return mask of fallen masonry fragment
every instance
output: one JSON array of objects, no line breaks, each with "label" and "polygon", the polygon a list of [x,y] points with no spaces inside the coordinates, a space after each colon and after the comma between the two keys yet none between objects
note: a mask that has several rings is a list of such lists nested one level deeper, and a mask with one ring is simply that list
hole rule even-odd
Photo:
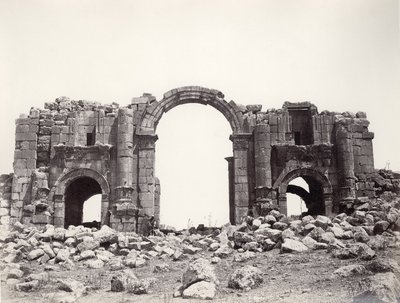
[{"label": "fallen masonry fragment", "polygon": [[[3,270],[3,278],[7,286],[19,292],[37,292],[46,284],[57,283],[58,296],[76,299],[90,291],[91,287],[83,277],[77,276],[78,280],[72,279],[51,279],[48,271],[74,270],[84,267],[88,273],[97,272],[99,263],[104,271],[111,273],[106,284],[111,291],[137,295],[147,295],[155,291],[155,282],[163,278],[170,269],[168,264],[175,263],[177,254],[186,267],[181,267],[182,275],[174,295],[192,299],[212,299],[229,289],[240,292],[253,290],[271,282],[265,269],[256,267],[252,260],[260,256],[267,259],[270,250],[277,250],[282,254],[310,255],[312,250],[319,250],[319,254],[324,252],[334,259],[351,259],[360,264],[342,266],[340,261],[332,274],[332,279],[340,279],[344,277],[363,277],[368,274],[366,281],[355,295],[360,298],[371,296],[375,298],[390,298],[389,303],[399,299],[397,275],[400,271],[397,259],[379,259],[378,255],[386,256],[385,248],[390,247],[397,249],[400,245],[400,197],[388,192],[379,197],[365,201],[369,210],[362,212],[356,210],[349,214],[342,213],[330,218],[321,215],[304,217],[300,219],[290,218],[273,209],[266,216],[252,217],[245,217],[241,224],[234,226],[228,224],[219,228],[206,229],[202,227],[195,230],[148,236],[141,235],[134,232],[118,232],[105,225],[100,230],[81,226],[55,229],[52,225],[40,227],[15,223],[9,232],[0,234],[0,264]],[[215,269],[217,262],[237,264],[235,269],[230,266],[226,267],[227,278],[222,284]],[[393,221],[383,233],[374,227],[389,220]],[[146,278],[142,271],[137,271],[137,267],[147,267],[154,277]],[[362,237],[356,235],[361,229],[367,232]],[[170,296],[175,286],[171,285]],[[278,221],[285,225],[275,225]],[[343,237],[347,232],[349,237]],[[31,272],[34,267],[37,272]]]},{"label": "fallen masonry fragment", "polygon": [[[390,178],[384,174],[377,175],[374,169],[372,141],[374,135],[368,129],[369,124],[365,113],[337,113],[325,111],[319,113],[316,106],[308,102],[295,103],[285,102],[282,109],[270,109],[263,112],[260,105],[243,106],[232,101],[227,102],[220,91],[194,86],[170,90],[158,101],[150,93],[133,99],[130,105],[121,107],[115,103],[102,105],[96,102],[70,100],[66,97],[57,98],[54,102],[45,104],[44,109],[31,108],[29,115],[22,114],[16,121],[14,164],[14,174],[0,176],[1,203],[0,210],[0,223],[4,226],[18,222],[40,226],[51,224],[57,227],[64,227],[82,225],[83,202],[95,194],[102,194],[101,222],[86,223],[87,227],[98,227],[106,225],[118,231],[132,231],[147,235],[151,229],[159,224],[160,210],[160,182],[154,172],[156,136],[156,128],[163,114],[181,104],[196,103],[212,106],[223,114],[230,124],[233,156],[226,158],[228,165],[230,218],[231,224],[239,224],[242,218],[251,213],[255,217],[267,215],[272,209],[279,209],[282,214],[287,214],[286,193],[295,193],[305,201],[309,214],[329,216],[358,207],[360,211],[365,211],[366,199],[374,197],[377,191],[393,190],[400,192],[399,174],[395,174]],[[309,192],[288,183],[296,177],[302,177],[309,185]],[[384,223],[375,227],[382,233],[387,227]],[[281,230],[287,227],[278,221]]]}]

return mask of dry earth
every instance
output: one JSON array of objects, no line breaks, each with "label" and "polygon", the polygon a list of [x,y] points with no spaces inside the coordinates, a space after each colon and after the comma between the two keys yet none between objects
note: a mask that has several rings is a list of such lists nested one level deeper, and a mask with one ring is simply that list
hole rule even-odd
[{"label": "dry earth", "polygon": [[[221,260],[215,267],[215,271],[220,282],[217,295],[213,302],[328,302],[335,303],[352,301],[353,296],[359,292],[359,282],[367,275],[359,275],[342,278],[332,273],[340,267],[351,264],[367,264],[372,261],[363,261],[355,259],[341,260],[334,258],[324,250],[320,250],[294,254],[281,253],[275,248],[274,250],[256,254],[256,258],[241,262],[233,262],[233,256]],[[173,298],[173,292],[180,284],[181,277],[190,258],[180,261],[173,261],[168,258],[152,260],[147,266],[134,270],[140,278],[154,277],[158,280],[150,289],[150,293],[143,295],[130,294],[125,292],[120,293],[110,292],[110,281],[115,272],[106,267],[99,269],[89,269],[83,266],[76,267],[71,270],[61,267],[55,267],[54,271],[49,271],[49,279],[42,284],[39,289],[34,292],[17,292],[2,279],[2,287],[1,302],[7,303],[40,302],[56,302],[52,297],[52,293],[57,293],[55,281],[59,278],[72,278],[82,282],[89,287],[88,294],[80,298],[75,302],[113,302],[117,303],[140,302],[201,302],[201,300]],[[231,289],[227,287],[229,275],[237,268],[241,267],[245,264],[250,264],[260,269],[264,275],[264,281],[260,288],[255,289],[245,292]],[[378,259],[394,259],[400,262],[400,251],[397,247],[376,253]],[[167,263],[170,267],[170,271],[166,273],[153,273],[154,264]],[[32,272],[39,273],[45,271],[45,266],[33,262],[26,267]],[[195,256],[202,256],[211,260],[212,252],[205,251]]]}]

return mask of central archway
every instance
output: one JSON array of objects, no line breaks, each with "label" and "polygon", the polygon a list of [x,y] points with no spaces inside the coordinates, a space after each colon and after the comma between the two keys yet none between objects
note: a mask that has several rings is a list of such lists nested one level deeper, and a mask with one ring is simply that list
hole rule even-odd
[{"label": "central archway", "polygon": [[230,166],[232,171],[230,181],[233,189],[230,193],[230,211],[234,214],[231,218],[231,223],[239,222],[241,218],[247,214],[249,207],[248,156],[249,142],[252,136],[244,126],[242,113],[238,107],[233,101],[227,102],[224,99],[224,94],[217,90],[194,86],[190,86],[171,90],[165,94],[162,100],[154,102],[147,106],[146,110],[137,129],[136,133],[139,139],[139,168],[138,201],[144,216],[149,217],[154,217],[159,223],[159,201],[156,195],[156,176],[154,172],[155,152],[155,143],[158,138],[156,134],[157,125],[164,113],[179,105],[190,103],[209,105],[222,113],[229,123],[232,130],[232,134],[230,138],[233,143],[233,165]]}]

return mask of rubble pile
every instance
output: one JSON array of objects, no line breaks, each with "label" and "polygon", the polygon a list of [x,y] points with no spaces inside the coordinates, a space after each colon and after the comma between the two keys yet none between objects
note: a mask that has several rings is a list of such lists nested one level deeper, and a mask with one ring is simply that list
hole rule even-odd
[{"label": "rubble pile", "polygon": [[[247,217],[237,226],[227,224],[218,229],[209,229],[206,233],[203,226],[197,234],[195,230],[164,234],[159,232],[155,235],[141,236],[133,232],[118,232],[105,225],[99,229],[80,226],[71,226],[67,229],[47,225],[42,229],[32,226],[25,226],[18,222],[13,225],[12,231],[1,234],[0,243],[2,254],[1,266],[4,270],[3,279],[18,291],[33,291],[48,279],[47,272],[30,273],[26,269],[28,263],[42,264],[45,269],[58,266],[71,270],[76,266],[83,266],[92,269],[100,269],[104,267],[115,272],[110,281],[111,291],[143,294],[148,293],[155,279],[140,280],[132,269],[149,266],[150,260],[189,260],[188,265],[182,277],[182,284],[174,295],[189,298],[211,299],[215,297],[219,283],[214,272],[213,265],[227,258],[239,263],[255,258],[257,254],[274,249],[279,249],[281,253],[299,253],[315,250],[324,250],[334,258],[343,259],[357,258],[361,260],[374,260],[377,250],[382,250],[388,247],[399,247],[400,239],[400,198],[387,193],[376,200],[358,200],[356,209],[350,214],[342,213],[332,218],[320,215],[314,217],[309,215],[299,219],[292,220],[276,210],[271,210],[267,216],[257,218]],[[258,269],[247,265],[231,275],[227,286],[234,289],[249,290],[260,286],[264,281]],[[337,272],[337,276],[346,276],[367,271],[364,267],[357,266],[342,269]],[[169,272],[168,264],[158,264],[153,269],[154,273]],[[398,265],[377,264],[377,269]],[[81,286],[78,287],[78,297],[85,293]],[[205,259],[204,252],[208,253],[209,259]]]}]

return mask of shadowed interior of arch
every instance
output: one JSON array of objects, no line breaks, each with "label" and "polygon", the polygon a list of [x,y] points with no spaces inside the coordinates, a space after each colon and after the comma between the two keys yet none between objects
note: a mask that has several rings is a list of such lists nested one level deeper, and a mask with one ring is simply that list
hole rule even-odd
[{"label": "shadowed interior of arch", "polygon": [[[66,189],[65,194],[65,224],[64,224],[66,228],[71,225],[81,225],[84,221],[84,207],[85,201],[94,196],[102,193],[101,188],[97,181],[89,177],[80,177],[71,182]],[[89,207],[88,210],[92,215],[96,211],[102,212],[95,207]],[[101,194],[100,196],[100,204],[101,202]],[[100,218],[100,213],[98,217]],[[90,203],[94,206],[94,204]]]},{"label": "shadowed interior of arch", "polygon": [[228,163],[224,158],[232,155],[232,144],[228,139],[232,131],[226,119],[219,111],[212,107],[199,104],[183,104],[164,114],[157,128],[158,141],[156,143],[156,167],[155,174],[160,180],[161,189],[160,204],[160,223],[180,228],[195,226],[201,223],[208,225],[221,225],[229,222],[229,199],[228,176]]},{"label": "shadowed interior of arch", "polygon": [[[286,193],[287,195],[288,215],[296,215],[307,214],[314,215],[325,214],[325,206],[323,192],[323,187],[321,183],[311,176],[302,176],[296,178],[291,181],[287,187]],[[293,206],[293,212],[292,214],[291,204],[299,206]],[[299,204],[298,198],[300,198],[301,203]],[[296,204],[296,196],[298,201]],[[293,200],[293,195],[295,197]]]}]

